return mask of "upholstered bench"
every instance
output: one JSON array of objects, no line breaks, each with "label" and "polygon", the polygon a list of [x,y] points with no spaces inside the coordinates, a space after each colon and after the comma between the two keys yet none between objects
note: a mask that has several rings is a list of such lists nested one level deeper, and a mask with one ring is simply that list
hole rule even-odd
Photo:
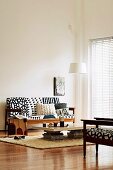
[{"label": "upholstered bench", "polygon": [[113,141],[113,129],[99,128],[89,128],[91,129],[86,129],[86,136],[90,138],[98,139],[99,140],[100,139],[101,141],[101,139]]},{"label": "upholstered bench", "polygon": [[[88,142],[95,143],[96,145],[96,155],[98,155],[98,144],[104,145],[113,146],[113,119],[105,118],[96,118],[93,120],[86,120],[82,119],[83,123],[83,144],[84,158],[86,155],[86,142]],[[87,125],[93,125],[96,127],[87,128]]]},{"label": "upholstered bench", "polygon": [[[58,97],[34,97],[30,98],[24,97],[11,97],[6,99],[6,105],[5,122],[5,130],[7,129],[8,121],[9,118],[12,117],[18,117],[18,115],[22,115],[24,119],[25,117],[26,119],[28,124],[33,124],[44,123],[46,122],[51,123],[59,120],[59,116],[62,112],[64,116],[64,120],[70,122],[74,122],[75,120],[75,110],[72,106],[68,108],[66,103],[62,103],[60,102]],[[46,120],[45,118],[46,115]],[[47,118],[48,116],[48,120]]]}]

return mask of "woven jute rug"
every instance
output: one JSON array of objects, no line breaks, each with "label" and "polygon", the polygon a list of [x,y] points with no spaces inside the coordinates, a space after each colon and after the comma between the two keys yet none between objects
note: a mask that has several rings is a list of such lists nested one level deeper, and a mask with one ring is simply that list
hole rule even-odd
[{"label": "woven jute rug", "polygon": [[26,136],[25,139],[14,139],[14,137],[8,137],[0,138],[0,142],[5,142],[13,144],[16,144],[29,147],[33,148],[42,149],[56,148],[65,147],[79,146],[83,145],[83,141],[82,137],[81,139],[72,139],[66,138],[62,140],[56,140],[52,141],[41,138],[39,138],[36,136]]}]

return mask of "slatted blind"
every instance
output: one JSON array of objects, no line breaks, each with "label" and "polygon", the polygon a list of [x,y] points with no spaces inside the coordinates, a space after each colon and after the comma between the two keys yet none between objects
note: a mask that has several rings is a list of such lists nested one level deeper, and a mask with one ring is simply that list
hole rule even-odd
[{"label": "slatted blind", "polygon": [[92,118],[96,116],[99,117],[112,117],[113,119],[113,37],[109,37],[111,38],[107,38],[91,40],[90,47],[90,110],[91,116]]}]

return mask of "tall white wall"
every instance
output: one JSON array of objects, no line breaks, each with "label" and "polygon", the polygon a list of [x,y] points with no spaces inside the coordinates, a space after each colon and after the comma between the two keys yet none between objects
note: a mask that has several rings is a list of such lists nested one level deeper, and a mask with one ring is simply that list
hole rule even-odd
[{"label": "tall white wall", "polygon": [[68,74],[70,62],[74,62],[78,56],[77,48],[77,29],[78,21],[77,19],[78,15],[77,0],[0,0],[0,121],[0,129],[4,129],[4,119],[5,101],[7,97],[14,96],[25,96],[29,97],[48,96],[53,96],[53,77],[58,76],[64,76],[66,85],[66,93],[64,97],[61,97],[61,101],[66,101],[70,106],[75,106],[75,80],[73,76]]},{"label": "tall white wall", "polygon": [[[89,39],[101,38],[106,37],[113,36],[113,0],[83,0],[82,8],[83,18],[83,54],[84,58],[88,63],[88,47]],[[81,100],[82,102],[82,108],[81,117],[87,117],[88,109],[88,84],[87,77],[84,81],[85,83],[85,87],[83,83],[82,85],[83,95]]]}]

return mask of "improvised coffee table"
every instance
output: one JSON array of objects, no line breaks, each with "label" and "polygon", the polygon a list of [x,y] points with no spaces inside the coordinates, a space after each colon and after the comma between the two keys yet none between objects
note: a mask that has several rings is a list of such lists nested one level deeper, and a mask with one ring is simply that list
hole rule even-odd
[{"label": "improvised coffee table", "polygon": [[68,126],[62,127],[59,126],[55,127],[37,127],[38,130],[44,130],[45,133],[43,135],[45,139],[54,140],[64,139],[64,134],[61,132],[66,131],[68,131],[67,134],[69,138],[81,138],[83,135],[83,128],[82,126],[78,126],[74,124],[72,126]]}]

